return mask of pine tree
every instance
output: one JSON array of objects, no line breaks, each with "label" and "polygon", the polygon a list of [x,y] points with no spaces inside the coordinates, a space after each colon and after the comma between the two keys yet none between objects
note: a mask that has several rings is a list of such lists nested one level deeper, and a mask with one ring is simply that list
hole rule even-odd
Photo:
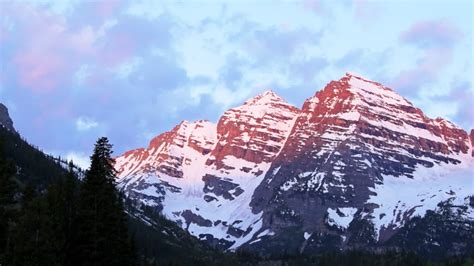
[{"label": "pine tree", "polygon": [[126,224],[126,216],[123,207],[122,200],[117,190],[115,181],[116,173],[113,167],[112,150],[112,146],[104,136],[97,141],[92,155],[90,168],[86,173],[80,192],[75,231],[76,232],[73,250],[74,258],[71,264],[82,265],[132,265],[132,254]]},{"label": "pine tree", "polygon": [[73,221],[76,215],[76,205],[78,194],[77,185],[78,181],[73,169],[73,165],[70,165],[68,173],[55,179],[42,193],[38,193],[36,187],[29,182],[23,191],[21,200],[19,204],[20,209],[18,213],[18,217],[14,231],[10,233],[11,240],[10,255],[6,259],[6,264],[11,265],[66,265],[69,260],[71,241],[71,237],[73,230]]},{"label": "pine tree", "polygon": [[43,195],[37,194],[32,186],[27,186],[23,192],[24,196],[21,203],[22,207],[20,215],[15,233],[14,240],[13,252],[10,264],[13,265],[61,265],[57,259],[52,237],[55,229],[48,214],[49,208],[47,201]]},{"label": "pine tree", "polygon": [[13,206],[15,203],[15,194],[17,189],[13,177],[15,173],[15,165],[4,156],[3,137],[0,140],[0,265],[5,261],[6,254],[11,242],[11,229],[13,221],[15,217],[16,212]]},{"label": "pine tree", "polygon": [[49,186],[46,196],[48,210],[47,214],[49,218],[51,228],[49,238],[53,246],[55,257],[59,264],[63,265],[66,264],[71,253],[70,249],[73,229],[73,221],[76,217],[76,206],[78,195],[77,185],[78,181],[73,169],[73,165],[70,163],[68,173],[56,182]]}]

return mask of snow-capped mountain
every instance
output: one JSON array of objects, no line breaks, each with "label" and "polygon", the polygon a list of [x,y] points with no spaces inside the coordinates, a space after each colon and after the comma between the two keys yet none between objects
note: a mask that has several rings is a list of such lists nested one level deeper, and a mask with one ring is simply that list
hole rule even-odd
[{"label": "snow-capped mountain", "polygon": [[[367,220],[374,226],[375,241],[383,242],[388,239],[411,218],[418,215],[424,216],[427,210],[434,210],[441,201],[452,199],[452,204],[463,205],[473,195],[474,161],[471,153],[472,147],[467,133],[444,119],[430,119],[419,109],[390,89],[361,77],[349,73],[338,81],[333,81],[305,102],[285,145],[262,182],[256,189],[251,205],[255,212],[263,212],[263,227],[278,235],[290,228],[299,228],[302,240],[306,238],[307,244],[305,248],[316,240],[308,237],[314,233],[330,236],[337,235],[336,246],[344,246],[352,243],[353,230],[348,230],[352,220]],[[467,204],[466,218],[474,219],[472,207]]]},{"label": "snow-capped mountain", "polygon": [[432,119],[388,87],[348,72],[344,77],[329,84],[306,101],[301,109],[294,107],[271,91],[267,91],[224,113],[216,125],[208,121],[182,122],[173,129],[154,138],[148,147],[129,151],[115,159],[119,186],[136,203],[154,207],[168,218],[175,221],[192,234],[227,249],[252,248],[262,251],[276,249],[302,252],[329,247],[340,248],[386,243],[415,216],[425,216],[428,210],[437,211],[440,203],[463,207],[458,211],[459,217],[472,229],[474,222],[473,198],[474,132],[468,133],[442,118]]},{"label": "snow-capped mountain", "polygon": [[254,214],[250,206],[254,190],[260,183],[270,167],[271,163],[283,146],[296,118],[298,109],[290,105],[272,91],[268,91],[247,101],[241,106],[227,110],[216,125],[206,121],[199,121],[192,123],[184,121],[170,131],[160,135],[152,140],[147,149],[139,149],[128,152],[116,159],[116,168],[119,173],[119,184],[129,197],[136,199],[147,205],[156,206],[169,218],[176,221],[193,234],[202,238],[211,237],[237,247],[253,235],[249,231],[258,231],[261,226],[261,214]]}]

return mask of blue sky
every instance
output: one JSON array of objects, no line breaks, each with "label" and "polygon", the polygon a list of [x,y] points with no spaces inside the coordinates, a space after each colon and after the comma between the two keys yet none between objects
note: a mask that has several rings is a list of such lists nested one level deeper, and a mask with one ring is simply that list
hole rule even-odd
[{"label": "blue sky", "polygon": [[2,1],[0,5],[0,101],[8,106],[16,128],[32,143],[51,153],[67,157],[84,164],[97,137],[107,135],[115,146],[116,154],[132,148],[145,146],[152,137],[171,128],[182,120],[208,119],[215,122],[222,112],[265,90],[270,88],[298,107],[331,80],[338,79],[348,70],[390,86],[426,112],[431,117],[441,116],[449,119],[465,129],[474,128],[473,49],[473,5],[471,1],[374,1],[352,0],[330,1],[240,1],[232,2],[210,1],[57,1],[49,0],[27,1]]}]

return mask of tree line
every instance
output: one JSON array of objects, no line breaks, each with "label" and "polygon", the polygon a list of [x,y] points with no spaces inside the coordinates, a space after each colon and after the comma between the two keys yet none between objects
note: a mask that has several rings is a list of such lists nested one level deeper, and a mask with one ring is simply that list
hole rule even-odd
[{"label": "tree line", "polygon": [[83,180],[79,180],[74,166],[71,162],[65,174],[56,176],[45,188],[18,179],[18,170],[16,164],[5,155],[1,138],[0,142],[0,265],[132,265],[136,263],[133,241],[127,231],[127,217],[123,207],[123,199],[116,188],[115,177],[116,173],[113,166],[112,147],[107,138],[103,137],[96,142],[91,159],[91,164],[84,176]]}]

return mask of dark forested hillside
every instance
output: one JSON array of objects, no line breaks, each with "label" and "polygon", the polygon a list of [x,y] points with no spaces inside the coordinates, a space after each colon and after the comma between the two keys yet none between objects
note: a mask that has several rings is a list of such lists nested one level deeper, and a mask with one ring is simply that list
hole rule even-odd
[{"label": "dark forested hillside", "polygon": [[[87,176],[82,170],[70,163],[43,153],[40,149],[31,145],[16,132],[0,127],[0,176],[0,228],[0,265],[87,265],[67,260],[77,249],[73,246],[78,225],[77,212],[81,209],[81,213],[87,212],[87,202],[80,208],[81,182],[77,174]],[[231,257],[209,247],[176,225],[157,214],[146,220],[140,215],[151,210],[138,210],[129,203],[126,203],[128,232],[134,238],[131,245],[137,252],[134,259],[124,264],[155,265],[180,265],[187,264],[198,265],[222,264]],[[109,226],[102,220],[98,220],[100,227]]]},{"label": "dark forested hillside", "polygon": [[78,179],[78,174],[83,174],[71,163],[67,164],[63,161],[44,154],[10,131],[2,131],[0,142],[0,184],[2,185],[0,207],[1,234],[0,241],[0,265],[132,265],[137,264],[126,225],[126,215],[123,209],[123,202],[116,188],[110,147],[106,138],[102,138],[97,142],[92,159],[91,169],[86,172],[83,180]]},{"label": "dark forested hillside", "polygon": [[129,214],[129,227],[130,233],[134,236],[137,250],[142,264],[147,265],[214,265],[235,264],[236,255],[229,253],[224,253],[212,248],[188,233],[172,221],[167,220],[158,213],[153,213],[152,208],[138,209],[132,206],[130,202],[127,202],[126,207]]},{"label": "dark forested hillside", "polygon": [[[21,183],[28,183],[42,189],[51,183],[67,173],[67,167],[62,167],[60,165],[67,166],[67,162],[59,158],[55,158],[42,152],[39,148],[30,144],[17,133],[13,131],[8,130],[4,127],[0,127],[0,139],[3,139],[4,146],[3,151],[6,158],[13,161],[17,168],[17,174],[16,176]],[[74,166],[75,170],[79,170],[78,168]]]}]

